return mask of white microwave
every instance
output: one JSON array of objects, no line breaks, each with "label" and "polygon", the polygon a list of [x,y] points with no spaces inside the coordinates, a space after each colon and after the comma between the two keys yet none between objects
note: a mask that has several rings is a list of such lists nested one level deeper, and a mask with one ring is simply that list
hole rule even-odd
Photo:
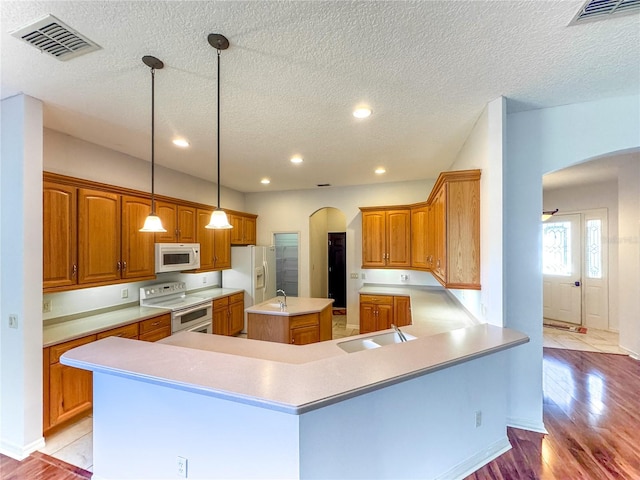
[{"label": "white microwave", "polygon": [[176,271],[192,270],[200,267],[200,243],[194,243],[184,244],[176,243],[155,243],[155,269],[156,273],[160,273]]}]

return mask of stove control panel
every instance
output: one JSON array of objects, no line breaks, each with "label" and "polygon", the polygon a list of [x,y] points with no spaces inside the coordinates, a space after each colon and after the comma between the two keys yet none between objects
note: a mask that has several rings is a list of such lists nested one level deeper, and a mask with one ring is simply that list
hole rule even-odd
[{"label": "stove control panel", "polygon": [[183,282],[170,282],[166,283],[149,285],[140,288],[140,300],[144,299],[159,298],[170,295],[182,294],[186,294],[186,284]]}]

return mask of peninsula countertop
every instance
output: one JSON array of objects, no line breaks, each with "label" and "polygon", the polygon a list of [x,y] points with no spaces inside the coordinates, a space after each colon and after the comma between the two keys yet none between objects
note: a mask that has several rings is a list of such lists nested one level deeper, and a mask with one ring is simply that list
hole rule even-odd
[{"label": "peninsula countertop", "polygon": [[391,332],[385,331],[299,346],[188,332],[182,332],[155,343],[110,337],[68,351],[60,358],[63,364],[87,370],[121,376],[141,381],[297,415],[342,401],[346,399],[514,347],[529,341],[528,337],[519,332],[486,324],[481,324],[434,335],[419,325],[406,326],[402,330],[418,338],[411,341],[348,354],[338,346],[342,342]]},{"label": "peninsula countertop", "polygon": [[335,299],[323,298],[299,297],[286,297],[286,307],[281,307],[279,301],[284,301],[284,297],[275,297],[250,307],[244,310],[248,313],[283,316],[292,316],[320,312],[333,303]]}]

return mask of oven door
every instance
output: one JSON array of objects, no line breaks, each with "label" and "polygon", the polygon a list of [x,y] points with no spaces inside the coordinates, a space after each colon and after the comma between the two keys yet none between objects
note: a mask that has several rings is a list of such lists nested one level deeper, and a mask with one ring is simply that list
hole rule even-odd
[{"label": "oven door", "polygon": [[188,329],[185,331],[201,333],[212,334],[212,323],[213,322],[209,321]]},{"label": "oven door", "polygon": [[212,323],[212,301],[207,301],[206,303],[193,305],[188,308],[172,311],[172,333],[175,333],[179,331],[188,330],[194,327],[200,326],[205,323]]}]

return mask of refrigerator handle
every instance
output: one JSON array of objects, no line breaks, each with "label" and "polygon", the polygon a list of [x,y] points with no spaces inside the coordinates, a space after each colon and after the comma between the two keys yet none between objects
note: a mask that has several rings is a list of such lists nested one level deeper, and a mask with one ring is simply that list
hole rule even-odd
[{"label": "refrigerator handle", "polygon": [[266,295],[266,293],[268,289],[268,285],[269,271],[268,262],[264,261],[263,260],[264,276],[264,291]]}]

